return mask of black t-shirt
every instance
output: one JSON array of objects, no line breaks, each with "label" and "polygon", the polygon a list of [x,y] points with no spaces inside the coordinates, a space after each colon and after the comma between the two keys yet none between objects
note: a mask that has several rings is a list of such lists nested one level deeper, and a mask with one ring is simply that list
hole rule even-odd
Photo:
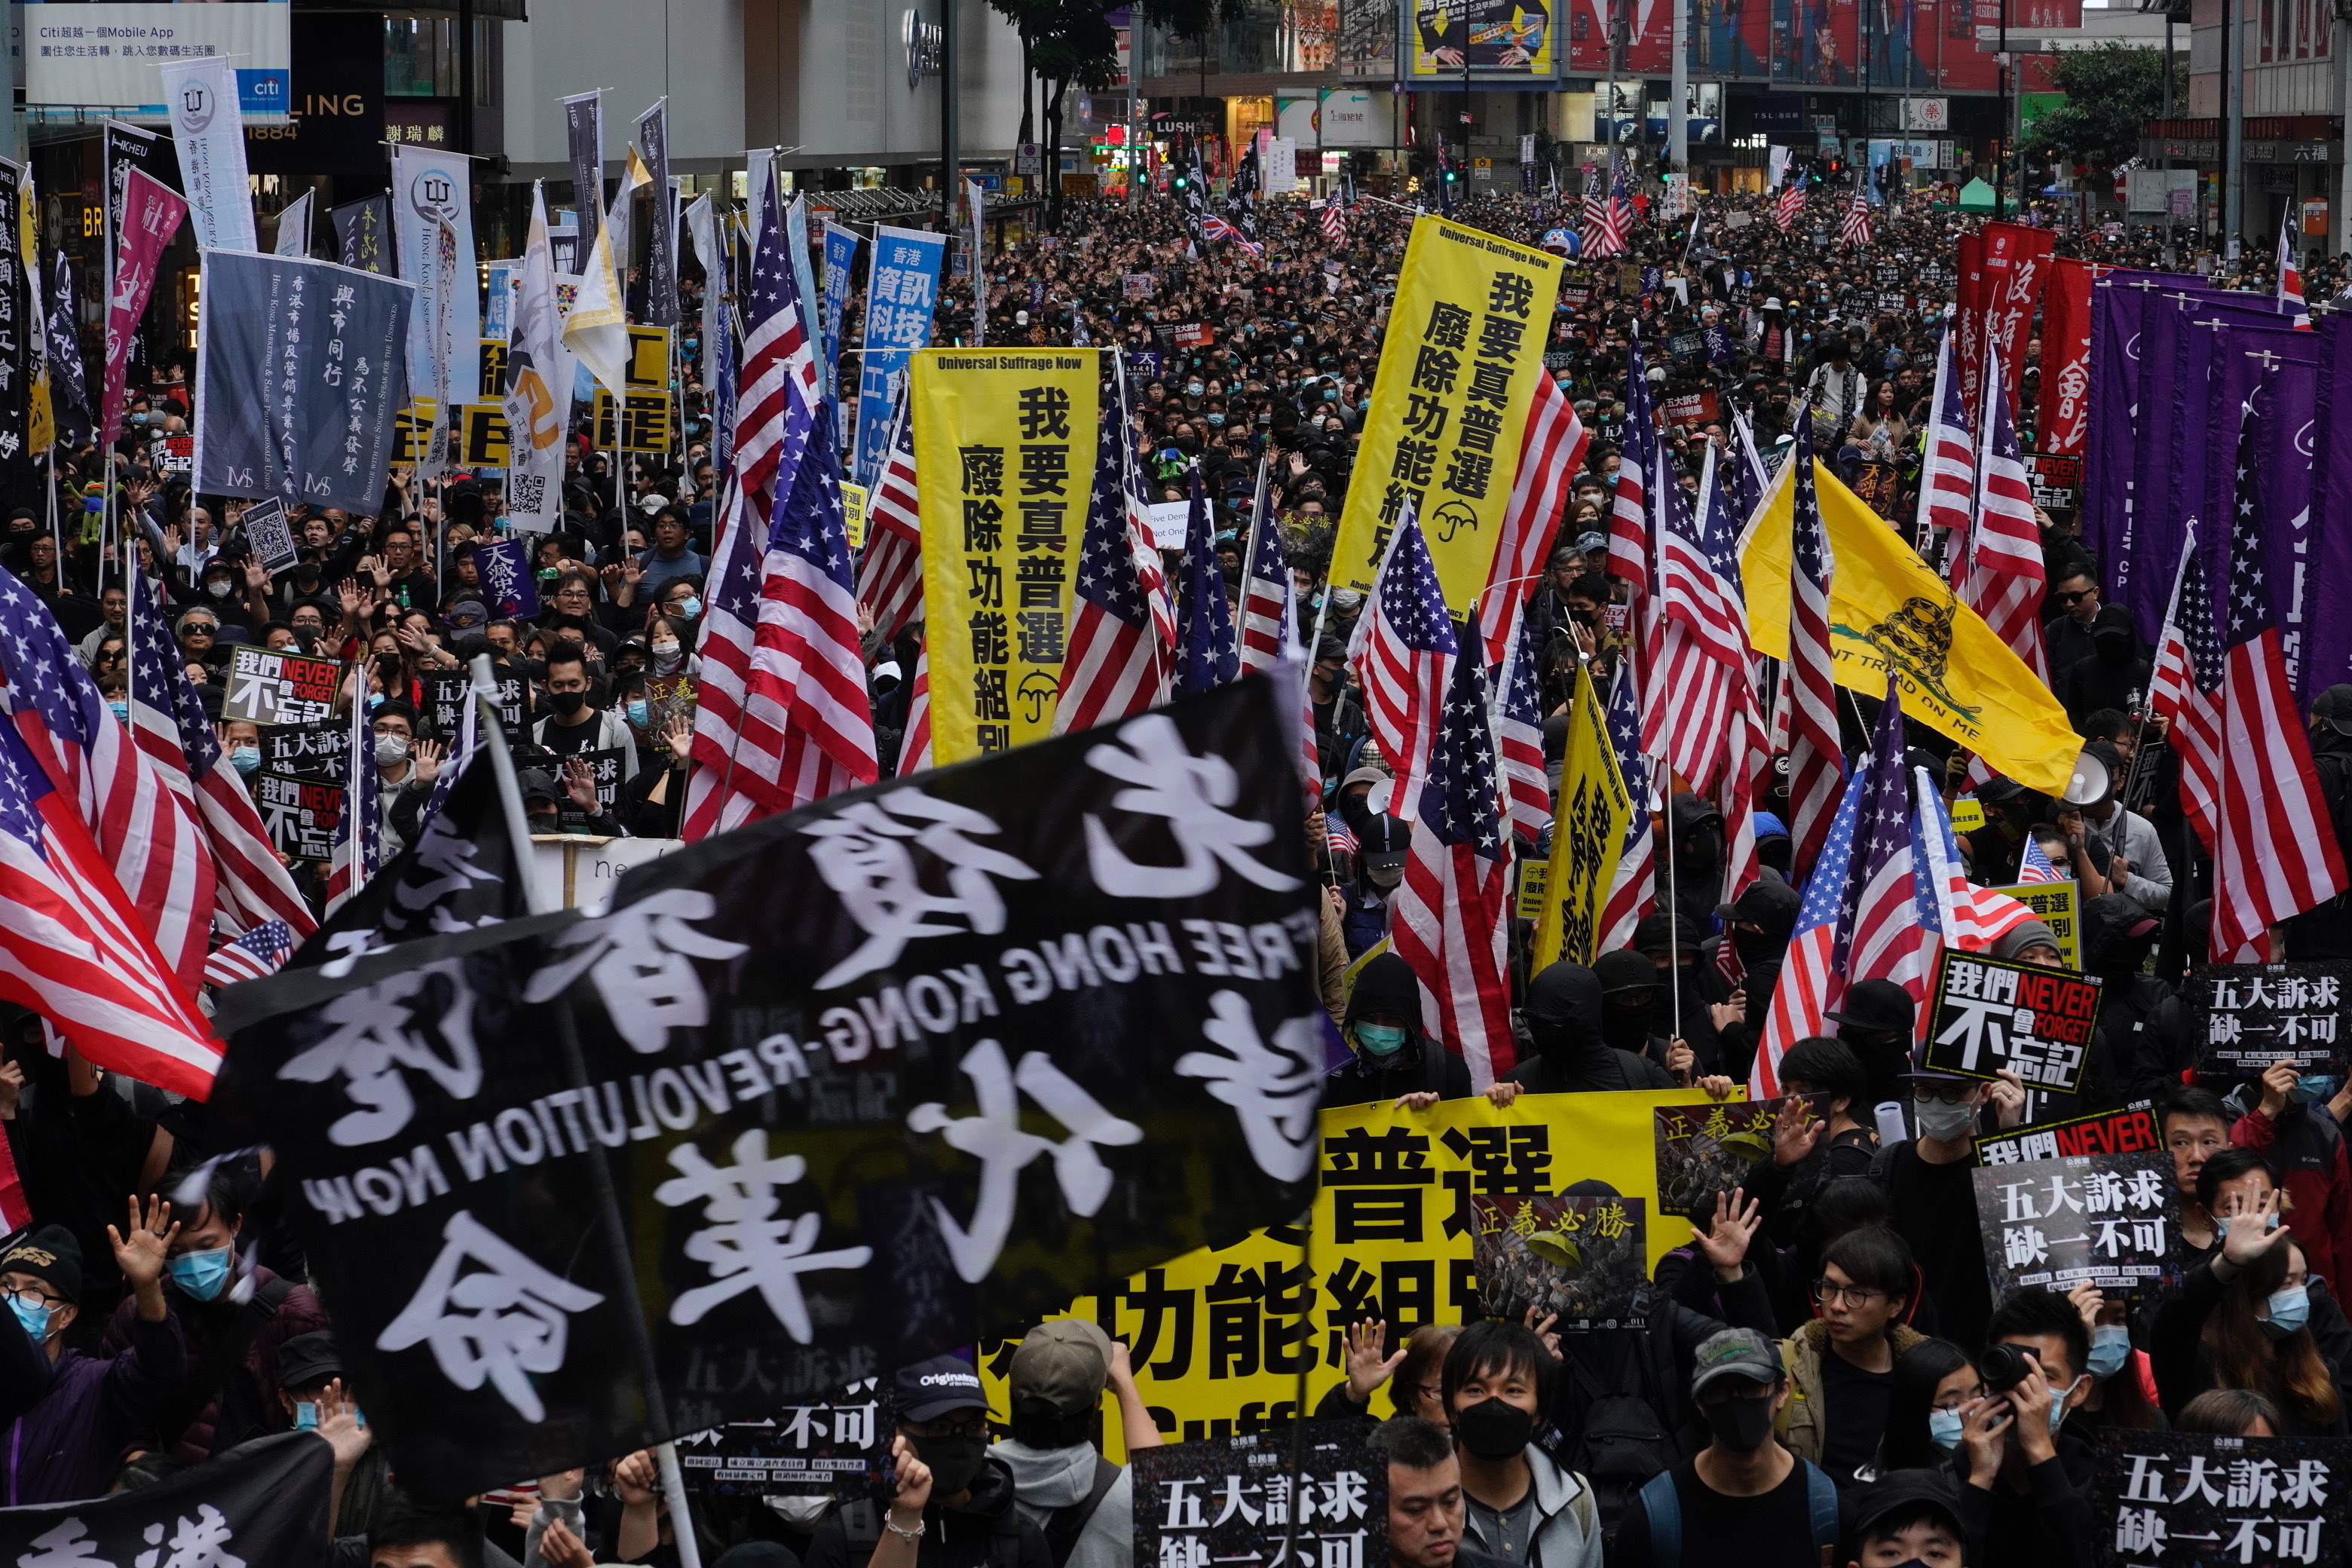
[{"label": "black t-shirt", "polygon": [[1855,1484],[1854,1471],[1872,1461],[1885,1427],[1893,1381],[1892,1372],[1873,1373],[1849,1363],[1832,1347],[1824,1347],[1820,1362],[1826,1418],[1822,1465],[1842,1490]]},{"label": "black t-shirt", "polygon": [[[1682,1564],[1738,1563],[1740,1568],[1818,1568],[1820,1554],[1814,1544],[1805,1465],[1797,1462],[1783,1483],[1760,1496],[1736,1499],[1715,1492],[1697,1478],[1694,1461],[1685,1461],[1672,1470],[1682,1514]],[[1610,1568],[1654,1568],[1647,1511],[1638,1501],[1626,1511]]]},{"label": "black t-shirt", "polygon": [[1886,1152],[1888,1195],[1894,1227],[1909,1245],[1945,1336],[1964,1346],[1981,1345],[1991,1310],[1990,1294],[1974,1197],[1971,1162],[1964,1160],[1947,1165],[1933,1165],[1919,1158],[1916,1142],[1906,1142]]}]

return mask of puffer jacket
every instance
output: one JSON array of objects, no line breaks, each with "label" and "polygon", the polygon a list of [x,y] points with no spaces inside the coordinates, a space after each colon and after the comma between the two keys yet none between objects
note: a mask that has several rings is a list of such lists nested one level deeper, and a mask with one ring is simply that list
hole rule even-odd
[{"label": "puffer jacket", "polygon": [[[1781,1355],[1790,1378],[1791,1394],[1775,1422],[1781,1444],[1798,1456],[1819,1464],[1822,1458],[1827,1419],[1822,1363],[1822,1356],[1831,1354],[1828,1322],[1816,1319],[1780,1343]],[[1888,1325],[1888,1340],[1895,1360],[1925,1341],[1927,1336],[1899,1322]]]}]

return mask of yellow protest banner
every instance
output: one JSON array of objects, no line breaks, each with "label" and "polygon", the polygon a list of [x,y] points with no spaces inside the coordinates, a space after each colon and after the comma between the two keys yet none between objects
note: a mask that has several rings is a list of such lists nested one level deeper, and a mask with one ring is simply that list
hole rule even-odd
[{"label": "yellow protest banner", "polygon": [[[1890,666],[1899,680],[1904,712],[1979,753],[1992,769],[2033,789],[2057,795],[2069,784],[2082,743],[2054,696],[1983,621],[1877,516],[1819,460],[1814,464],[1820,505],[1833,563],[1830,609],[1833,679],[1848,689],[1883,696]],[[1786,658],[1793,486],[1785,465],[1741,554],[1752,646],[1772,658]]]},{"label": "yellow protest banner", "polygon": [[1579,671],[1570,709],[1542,911],[1529,961],[1530,974],[1560,959],[1589,965],[1595,956],[1601,914],[1617,868],[1633,808],[1607,729],[1605,713],[1588,665]]},{"label": "yellow protest banner", "polygon": [[2057,938],[2066,968],[2080,972],[2082,965],[2079,883],[2072,879],[2060,881],[2017,884],[1990,889],[2026,903]]},{"label": "yellow protest banner", "polygon": [[1960,796],[1950,803],[1950,821],[1956,832],[1971,832],[1982,829],[1987,821],[1981,802],[1973,796]]},{"label": "yellow protest banner", "polygon": [[868,488],[843,480],[840,486],[847,545],[853,550],[861,549],[864,544],[869,494]]},{"label": "yellow protest banner", "polygon": [[511,462],[511,437],[503,403],[488,402],[461,405],[459,430],[461,443],[459,463],[468,468],[504,468]]},{"label": "yellow protest banner", "polygon": [[[1255,1432],[1295,1414],[1300,1359],[1307,1358],[1308,1408],[1344,1376],[1344,1329],[1367,1317],[1384,1318],[1397,1335],[1427,1322],[1458,1323],[1481,1315],[1473,1258],[1473,1196],[1533,1197],[1595,1178],[1643,1203],[1648,1264],[1691,1237],[1687,1221],[1657,1215],[1654,1109],[1692,1102],[1690,1089],[1523,1096],[1507,1110],[1479,1099],[1444,1101],[1424,1112],[1393,1110],[1388,1102],[1321,1111],[1322,1175],[1310,1228],[1264,1228],[1223,1247],[1202,1249],[1131,1278],[1120,1290],[1079,1299],[1057,1317],[1088,1317],[1127,1344],[1143,1402],[1168,1439],[1190,1441]],[[981,1370],[993,1409],[1004,1410],[1012,1342],[982,1346]],[[1374,1414],[1388,1415],[1388,1390],[1374,1394]],[[1124,1459],[1124,1438],[1108,1444],[1113,1460]]]},{"label": "yellow protest banner", "polygon": [[672,400],[667,390],[629,390],[621,405],[617,432],[614,421],[614,403],[611,393],[599,386],[595,391],[593,446],[598,449],[638,453],[667,454],[675,446]]},{"label": "yellow protest banner", "polygon": [[1525,858],[1517,863],[1517,888],[1514,909],[1515,918],[1540,921],[1545,907],[1549,862]]},{"label": "yellow protest banner", "polygon": [[412,465],[421,462],[437,412],[437,400],[412,397],[406,410],[395,411],[394,422],[394,440],[390,462],[394,465]]},{"label": "yellow protest banner", "polygon": [[1486,586],[1515,479],[1521,437],[1538,374],[1564,262],[1559,258],[1433,216],[1422,216],[1413,224],[1375,381],[1373,397],[1331,563],[1330,586],[1368,591],[1397,520],[1409,501],[1423,532],[1446,603],[1458,616]]},{"label": "yellow protest banner", "polygon": [[[57,438],[47,355],[37,350],[31,358],[36,370],[30,392],[26,446],[35,452],[49,452]],[[42,285],[34,212],[37,202],[29,170],[19,195],[19,229],[17,257],[29,265],[30,285],[37,321]],[[33,334],[37,341],[40,335],[37,327]]]},{"label": "yellow protest banner", "polygon": [[1049,735],[1057,702],[1077,555],[1097,455],[1100,360],[1094,351],[931,350],[914,354],[910,394],[921,513],[929,521],[922,540],[934,760],[940,766]]}]

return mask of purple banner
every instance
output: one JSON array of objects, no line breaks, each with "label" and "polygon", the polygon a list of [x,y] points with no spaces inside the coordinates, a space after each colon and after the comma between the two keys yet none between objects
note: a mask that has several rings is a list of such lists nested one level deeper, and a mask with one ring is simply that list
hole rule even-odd
[{"label": "purple banner", "polygon": [[[2310,531],[2315,541],[2317,568],[2309,603],[2342,605],[2352,602],[2352,318],[2330,315],[2319,324],[2321,360],[2315,400],[2315,429],[2319,436],[2313,457],[2313,489],[2315,514]],[[2332,684],[2352,680],[2352,614],[2319,617],[2312,624],[2303,681],[2303,689],[2315,694]]]},{"label": "purple banner", "polygon": [[2313,458],[2317,427],[2316,397],[2320,371],[2315,333],[2289,331],[2309,352],[2288,356],[2269,374],[2257,404],[2263,424],[2258,433],[2259,487],[2265,526],[2265,556],[2279,613],[2288,675],[2305,713],[2320,688],[2307,685],[2308,653],[2317,624]]},{"label": "purple banner", "polygon": [[2092,331],[2089,361],[2091,387],[2081,521],[2084,540],[2105,567],[2111,586],[2127,535],[2141,310],[2147,289],[2132,284],[2134,275],[2116,273],[2096,280],[2093,285]]},{"label": "purple banner", "polygon": [[[2199,553],[2210,584],[2227,583],[2230,540],[2225,522],[2232,514],[2235,461],[2244,406],[2264,382],[2291,362],[2317,364],[2316,335],[2273,323],[2281,319],[2272,315],[2257,325],[2200,313],[2183,340],[2193,365],[2196,344],[2203,344],[2206,409],[2203,440],[2189,439],[2185,428],[2183,445],[2196,455],[2182,467],[2199,472],[2200,489],[2191,492],[2190,513],[2213,522],[2200,527]],[[2292,572],[2292,553],[2283,542],[2284,518],[2265,504],[2263,515],[2265,552],[2272,564],[2272,584],[2284,625],[2286,609],[2277,562],[2284,553]],[[2265,395],[2256,420],[2266,426],[2272,400]]]},{"label": "purple banner", "polygon": [[132,335],[143,314],[156,279],[161,257],[172,241],[187,212],[186,200],[138,169],[130,171],[124,193],[122,227],[106,317],[100,443],[110,446],[121,437],[126,404],[127,367]]},{"label": "purple banner", "polygon": [[530,541],[519,539],[474,546],[473,554],[481,588],[490,606],[500,616],[518,618],[534,618],[540,612],[539,595],[530,560]]}]

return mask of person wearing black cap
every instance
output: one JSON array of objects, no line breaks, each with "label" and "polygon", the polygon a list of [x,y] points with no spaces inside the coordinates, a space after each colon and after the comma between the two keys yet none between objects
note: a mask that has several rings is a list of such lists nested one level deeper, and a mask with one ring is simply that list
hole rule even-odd
[{"label": "person wearing black cap", "polygon": [[280,1345],[278,1354],[278,1399],[294,1430],[320,1432],[337,1442],[337,1463],[332,1484],[331,1535],[363,1534],[394,1496],[388,1461],[363,1425],[347,1441],[339,1439],[334,1415],[351,1405],[343,1386],[341,1357],[330,1331],[318,1330],[293,1336]]},{"label": "person wearing black cap", "polygon": [[1992,1305],[1974,1194],[1972,1152],[1978,1115],[1997,1091],[2004,1106],[2022,1102],[2022,1090],[2011,1074],[1997,1086],[1951,1074],[1914,1069],[1904,1075],[1912,1092],[1911,1111],[1916,1137],[1881,1149],[1873,1162],[1869,1176],[1887,1192],[1893,1227],[1909,1246],[1944,1334],[1963,1344],[1980,1343]]},{"label": "person wearing black cap", "polygon": [[1043,1532],[1016,1508],[1013,1472],[987,1452],[988,1405],[971,1362],[944,1354],[902,1367],[893,1380],[898,1431],[891,1446],[898,1489],[886,1510],[865,1500],[836,1510],[817,1531],[803,1559],[805,1568],[1055,1568]]},{"label": "person wearing black cap", "polygon": [[13,1324],[0,1329],[13,1342],[4,1363],[13,1373],[25,1363],[16,1347],[27,1345],[45,1384],[8,1433],[5,1501],[10,1507],[96,1497],[108,1489],[126,1443],[152,1424],[186,1371],[185,1349],[162,1289],[170,1245],[178,1231],[168,1203],[151,1199],[143,1216],[137,1198],[129,1199],[128,1234],[108,1226],[109,1242],[135,1301],[127,1347],[109,1358],[94,1358],[67,1347],[61,1334],[79,1316],[82,1289],[81,1252],[70,1233],[58,1225],[41,1226],[0,1255],[0,1292],[5,1293]]},{"label": "person wearing black cap", "polygon": [[1419,983],[1405,960],[1392,952],[1375,955],[1358,973],[1340,1032],[1355,1059],[1325,1079],[1322,1104],[1328,1107],[1392,1102],[1402,1108],[1423,1109],[1440,1100],[1467,1099],[1475,1090],[1465,1061],[1427,1036],[1423,1027]]},{"label": "person wearing black cap", "polygon": [[1826,1012],[1823,1018],[1836,1026],[1836,1037],[1858,1060],[1866,1078],[1865,1105],[1857,1110],[1857,1119],[1870,1114],[1877,1105],[1906,1097],[1903,1078],[1910,1071],[1916,1011],[1912,996],[1899,984],[1889,980],[1873,979],[1848,985],[1837,1009]]},{"label": "person wearing black cap", "polygon": [[1962,1568],[1969,1559],[1967,1534],[1961,1520],[1959,1489],[1947,1469],[1894,1469],[1852,1495],[1847,1514],[1850,1568]]},{"label": "person wearing black cap", "polygon": [[[2310,723],[2311,750],[2321,798],[2325,801],[2339,846],[2352,844],[2352,683],[2328,687],[2313,700]],[[2342,893],[2283,922],[2283,957],[2289,962],[2352,958],[2352,893]]]},{"label": "person wearing black cap", "polygon": [[2144,970],[2162,926],[2156,914],[2125,893],[2112,893],[2091,899],[2083,906],[2081,922],[2084,972],[2102,978],[2101,1008],[2083,1097],[2085,1109],[2104,1109],[2164,1091],[2193,1063],[2184,1007],[2171,987]]},{"label": "person wearing black cap", "polygon": [[1549,965],[1528,985],[1522,1015],[1537,1052],[1532,1059],[1522,1061],[1489,1094],[1506,1106],[1517,1092],[1543,1093],[1673,1088],[1673,1079],[1662,1064],[1609,1045],[1602,1037],[1602,984],[1592,970],[1565,961]]},{"label": "person wearing black cap", "polygon": [[1599,955],[1591,967],[1602,994],[1601,1036],[1606,1044],[1664,1066],[1675,1083],[1688,1085],[1699,1073],[1715,1071],[1712,1061],[1700,1063],[1692,1046],[1672,1033],[1673,1019],[1670,1008],[1662,1009],[1656,967],[1640,952],[1619,950]]},{"label": "person wearing black cap", "polygon": [[1357,960],[1388,935],[1390,911],[1394,895],[1402,881],[1411,840],[1411,826],[1381,811],[1358,813],[1354,883],[1346,892],[1346,908],[1342,915],[1342,936],[1349,961]]},{"label": "person wearing black cap", "polygon": [[1744,1020],[1744,998],[1735,998],[1733,991],[1711,963],[1705,962],[1704,933],[1685,930],[1662,911],[1644,918],[1636,925],[1631,946],[1649,959],[1656,972],[1661,1007],[1670,1019],[1679,1007],[1680,1033],[1703,1062],[1722,1062],[1721,1026]]},{"label": "person wearing black cap", "polygon": [[1741,978],[1734,994],[1719,1013],[1710,1011],[1719,1037],[1715,1070],[1743,1079],[1747,1077],[1769,1012],[1785,956],[1802,904],[1798,893],[1776,878],[1767,874],[1743,890],[1735,900],[1714,909],[1726,923],[1720,936],[1708,939],[1712,943],[1730,942],[1738,960]]},{"label": "person wearing black cap", "polygon": [[1368,719],[1355,694],[1349,689],[1346,671],[1347,651],[1344,640],[1327,634],[1317,646],[1309,675],[1309,692],[1317,737],[1319,774],[1327,781],[1341,776],[1360,741],[1370,732]]}]

